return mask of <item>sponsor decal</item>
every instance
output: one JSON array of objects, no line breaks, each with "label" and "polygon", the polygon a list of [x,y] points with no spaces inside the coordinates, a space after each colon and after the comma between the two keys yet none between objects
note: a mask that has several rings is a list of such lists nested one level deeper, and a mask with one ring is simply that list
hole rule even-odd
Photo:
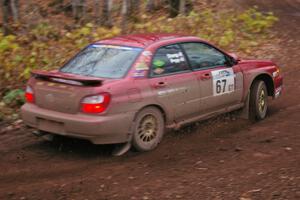
[{"label": "sponsor decal", "polygon": [[47,86],[50,86],[51,87],[56,85],[57,84],[52,82],[47,84],[49,85]]},{"label": "sponsor decal", "polygon": [[232,72],[234,71],[230,70],[224,69],[226,70],[219,70],[213,71],[213,78],[215,79],[219,79],[225,77],[230,76],[234,73]]},{"label": "sponsor decal", "polygon": [[148,70],[149,68],[149,66],[144,62],[140,62],[139,64],[138,62],[135,68],[137,71],[144,70]]},{"label": "sponsor decal", "polygon": [[105,46],[103,45],[97,44],[93,44],[88,47],[97,48]]},{"label": "sponsor decal", "polygon": [[185,87],[180,87],[176,88],[173,88],[169,89],[161,90],[157,92],[158,96],[167,96],[173,93],[182,93],[186,91],[188,89]]},{"label": "sponsor decal", "polygon": [[153,63],[155,68],[160,68],[164,67],[165,63],[164,61],[160,60],[154,60],[154,62]]},{"label": "sponsor decal", "polygon": [[45,85],[45,82],[37,82],[37,85]]},{"label": "sponsor decal", "polygon": [[162,68],[157,68],[152,71],[156,74],[162,74],[165,70]]},{"label": "sponsor decal", "polygon": [[150,51],[144,51],[142,54],[143,56],[148,57],[152,56],[152,52]]},{"label": "sponsor decal", "polygon": [[142,57],[142,58],[146,63],[150,63],[151,61],[151,57],[145,56]]},{"label": "sponsor decal", "polygon": [[231,69],[227,69],[215,70],[210,73],[212,73],[213,83],[213,95],[215,96],[222,95],[228,93],[233,92],[235,88],[235,75],[233,71],[233,69],[229,68]]},{"label": "sponsor decal", "polygon": [[147,70],[137,70],[133,73],[133,77],[136,78],[142,78],[146,76]]},{"label": "sponsor decal", "polygon": [[83,84],[81,82],[72,80],[68,80],[59,78],[52,78],[50,79],[56,82],[64,83],[73,85],[77,85],[82,86]]},{"label": "sponsor decal", "polygon": [[91,45],[90,46],[90,47],[95,48],[101,48],[99,47],[108,48],[116,49],[125,50],[131,50],[138,51],[142,50],[139,48],[127,47],[123,46],[111,45],[97,44],[93,44]]},{"label": "sponsor decal", "polygon": [[154,73],[159,75],[163,73],[165,70],[163,67],[165,66],[165,62],[161,60],[157,59],[158,60],[154,60],[153,65],[154,65],[154,69],[153,71]]},{"label": "sponsor decal", "polygon": [[150,57],[145,57],[143,54],[138,60],[135,65],[134,68],[135,68],[135,72],[133,73],[133,77],[138,78],[145,77],[148,72],[150,63]]},{"label": "sponsor decal", "polygon": [[178,52],[180,53],[171,54],[167,54],[167,58],[169,59],[170,63],[174,63],[176,64],[182,62],[186,61],[185,60],[184,56],[182,52]]}]

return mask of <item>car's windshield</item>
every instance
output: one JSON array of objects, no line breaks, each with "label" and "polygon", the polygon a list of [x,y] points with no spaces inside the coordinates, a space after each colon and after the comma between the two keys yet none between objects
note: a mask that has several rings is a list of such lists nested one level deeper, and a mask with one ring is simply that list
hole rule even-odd
[{"label": "car's windshield", "polygon": [[143,50],[140,48],[130,47],[107,45],[97,44],[93,44],[86,48],[73,58],[64,66],[59,70],[62,72],[76,74],[80,75],[96,77],[103,78],[120,78],[124,76],[139,54]]}]

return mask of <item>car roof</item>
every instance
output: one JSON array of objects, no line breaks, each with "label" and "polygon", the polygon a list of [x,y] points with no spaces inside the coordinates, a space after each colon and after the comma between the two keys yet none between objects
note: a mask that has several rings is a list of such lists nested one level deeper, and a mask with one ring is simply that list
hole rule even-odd
[{"label": "car roof", "polygon": [[181,38],[182,39],[186,37],[186,38],[190,38],[192,36],[188,36],[180,34],[160,33],[149,33],[145,34],[134,34],[119,36],[113,38],[101,40],[95,43],[102,43],[106,44],[119,45],[137,47],[144,48],[152,44],[162,41],[172,40],[177,38]]}]

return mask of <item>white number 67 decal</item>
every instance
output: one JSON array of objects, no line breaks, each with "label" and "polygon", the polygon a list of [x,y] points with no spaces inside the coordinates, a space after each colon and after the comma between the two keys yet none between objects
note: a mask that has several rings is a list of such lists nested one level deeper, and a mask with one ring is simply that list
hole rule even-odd
[{"label": "white number 67 decal", "polygon": [[213,94],[214,96],[221,95],[227,93],[233,92],[234,90],[235,76],[233,71],[230,67],[229,69],[224,69],[212,71],[213,85]]}]

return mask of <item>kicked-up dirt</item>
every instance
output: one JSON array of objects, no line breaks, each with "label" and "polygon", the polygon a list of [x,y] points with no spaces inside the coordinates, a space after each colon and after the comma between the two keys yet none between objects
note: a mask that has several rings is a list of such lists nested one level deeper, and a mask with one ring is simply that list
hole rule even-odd
[{"label": "kicked-up dirt", "polygon": [[237,8],[259,4],[259,8],[268,11],[272,11],[281,18],[275,28],[276,36],[281,38],[280,48],[273,52],[268,52],[283,69],[285,89],[282,97],[271,103],[268,118],[261,122],[252,124],[246,120],[239,119],[233,114],[229,114],[200,123],[189,126],[179,131],[171,131],[156,150],[146,153],[131,152],[121,157],[114,157],[110,156],[111,146],[96,146],[83,141],[66,139],[50,143],[32,136],[31,131],[24,128],[0,133],[0,199],[145,199],[238,199],[243,200],[260,199],[300,199],[300,57],[300,2],[296,0],[260,0],[254,1],[235,0]]}]

